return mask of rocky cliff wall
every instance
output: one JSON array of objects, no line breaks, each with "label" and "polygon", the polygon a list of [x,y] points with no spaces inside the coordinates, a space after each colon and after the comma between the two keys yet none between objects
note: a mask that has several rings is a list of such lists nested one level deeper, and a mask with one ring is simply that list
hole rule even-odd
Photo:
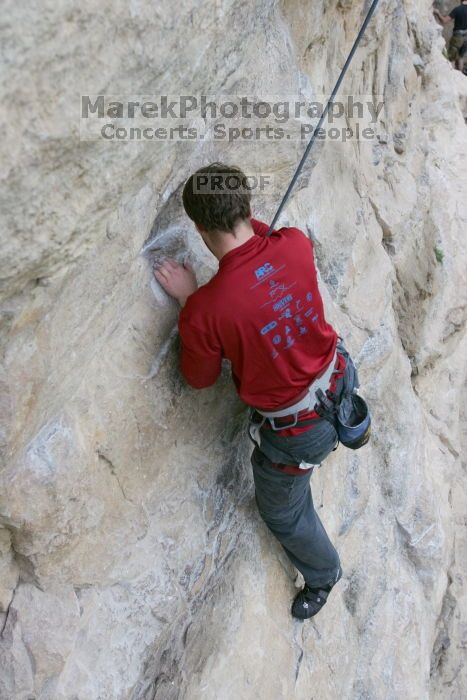
[{"label": "rocky cliff wall", "polygon": [[[381,95],[385,106],[378,118],[378,141],[323,142],[311,158],[282,220],[313,235],[327,313],[355,356],[374,418],[373,441],[359,453],[339,449],[311,479],[315,504],[340,553],[345,573],[327,606],[313,622],[295,623],[288,613],[296,574],[257,514],[244,429],[246,417],[226,371],[214,387],[198,393],[185,385],[177,370],[176,305],[151,283],[144,247],[159,246],[180,256],[189,253],[202,281],[216,269],[180,208],[178,189],[192,169],[217,159],[272,174],[278,189],[285,188],[303,146],[298,141],[135,143],[79,140],[79,94],[190,94],[306,96],[329,92],[362,21],[362,5],[345,1],[163,2],[8,3],[2,25],[2,159],[1,368],[2,454],[0,501],[0,697],[4,700],[190,700],[338,698],[384,700],[465,697],[467,688],[462,656],[466,642],[466,567],[465,416],[460,394],[465,381],[466,141],[459,100],[465,99],[465,81],[442,57],[443,42],[427,2],[382,0],[345,82],[345,95]],[[260,195],[254,199],[254,214],[270,221],[279,197]]]}]

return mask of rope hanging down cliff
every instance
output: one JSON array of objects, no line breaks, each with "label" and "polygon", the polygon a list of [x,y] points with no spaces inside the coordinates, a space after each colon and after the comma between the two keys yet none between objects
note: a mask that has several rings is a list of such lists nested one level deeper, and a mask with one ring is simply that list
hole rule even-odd
[{"label": "rope hanging down cliff", "polygon": [[305,162],[312,148],[323,122],[326,117],[331,106],[334,102],[335,97],[348,68],[363,36],[374,12],[378,4],[379,0],[373,0],[360,30],[357,36],[328,101],[316,127],[315,128],[305,151],[299,163],[283,198],[276,212],[266,235],[270,236],[277,221],[286,203],[297,180]]}]

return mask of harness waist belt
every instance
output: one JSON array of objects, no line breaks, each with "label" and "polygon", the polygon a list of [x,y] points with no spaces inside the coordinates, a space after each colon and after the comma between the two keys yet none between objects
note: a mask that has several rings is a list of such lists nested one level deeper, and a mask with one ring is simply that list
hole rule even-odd
[{"label": "harness waist belt", "polygon": [[455,35],[467,35],[467,29],[463,30],[454,30],[453,33]]},{"label": "harness waist belt", "polygon": [[337,347],[332,360],[323,374],[312,382],[308,388],[307,393],[300,401],[286,408],[280,410],[266,411],[254,409],[263,416],[270,419],[279,418],[293,414],[297,414],[304,409],[312,410],[317,402],[316,393],[320,389],[325,393],[329,386],[332,375],[335,370],[335,366],[337,358]]}]

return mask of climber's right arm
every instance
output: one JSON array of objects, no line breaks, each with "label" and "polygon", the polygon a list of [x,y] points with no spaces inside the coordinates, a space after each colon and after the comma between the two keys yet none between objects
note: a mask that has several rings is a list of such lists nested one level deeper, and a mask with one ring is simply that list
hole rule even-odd
[{"label": "climber's right arm", "polygon": [[215,383],[221,372],[222,364],[222,350],[214,336],[208,329],[201,328],[194,318],[193,308],[196,294],[194,294],[187,305],[181,311],[178,324],[181,346],[180,369],[186,381],[193,387],[199,389],[208,387]]},{"label": "climber's right arm", "polygon": [[439,10],[435,9],[434,8],[433,13],[443,24],[446,24],[453,20],[452,19],[450,16],[445,16],[440,13]]}]

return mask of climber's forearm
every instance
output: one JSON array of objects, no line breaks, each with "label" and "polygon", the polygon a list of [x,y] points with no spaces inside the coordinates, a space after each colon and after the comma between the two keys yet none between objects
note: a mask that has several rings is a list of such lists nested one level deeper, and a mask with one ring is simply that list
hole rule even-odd
[{"label": "climber's forearm", "polygon": [[451,17],[442,15],[437,9],[433,10],[433,14],[444,24],[446,24],[450,22],[451,21]]}]

